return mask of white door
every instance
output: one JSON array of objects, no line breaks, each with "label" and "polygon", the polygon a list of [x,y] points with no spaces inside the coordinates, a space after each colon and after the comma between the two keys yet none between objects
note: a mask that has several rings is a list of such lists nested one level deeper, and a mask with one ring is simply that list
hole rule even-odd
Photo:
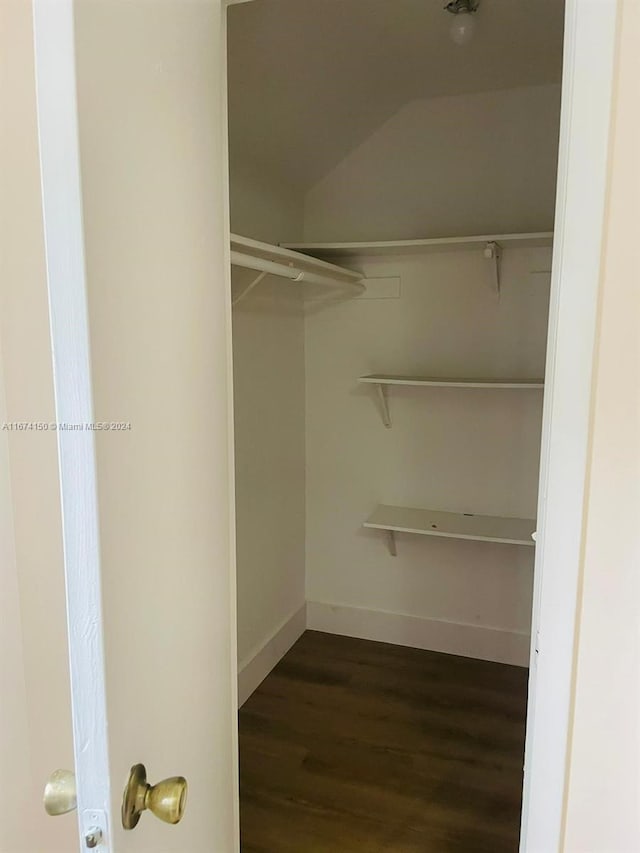
[{"label": "white door", "polygon": [[[39,128],[65,552],[75,760],[80,849],[182,853],[230,853],[238,848],[235,616],[230,407],[230,322],[223,78],[224,12],[220,0],[77,0],[34,0]],[[171,826],[144,810],[135,829],[124,829],[120,810],[131,767],[144,764],[149,784],[177,775],[186,778],[189,790],[181,822]],[[175,821],[184,807],[181,782],[175,782],[173,809],[131,785],[130,822],[137,806],[155,806],[160,815]]]}]

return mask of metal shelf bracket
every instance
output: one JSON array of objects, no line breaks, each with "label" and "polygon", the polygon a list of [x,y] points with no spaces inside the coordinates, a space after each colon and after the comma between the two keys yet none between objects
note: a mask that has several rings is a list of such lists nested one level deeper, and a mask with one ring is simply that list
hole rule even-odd
[{"label": "metal shelf bracket", "polygon": [[395,531],[391,530],[386,530],[387,539],[387,543],[389,552],[392,557],[397,557],[397,551],[395,535]]},{"label": "metal shelf bracket", "polygon": [[391,421],[387,395],[387,389],[385,385],[377,384],[376,388],[379,400],[381,412],[381,416],[385,427],[390,429],[391,425]]},{"label": "metal shelf bracket", "polygon": [[492,263],[493,267],[494,277],[493,279],[495,292],[498,299],[500,298],[501,274],[501,266],[502,250],[499,244],[493,241],[486,243],[483,253],[484,258]]},{"label": "metal shelf bracket", "polygon": [[232,301],[232,307],[236,306],[259,284],[268,274],[267,272],[262,272]]}]

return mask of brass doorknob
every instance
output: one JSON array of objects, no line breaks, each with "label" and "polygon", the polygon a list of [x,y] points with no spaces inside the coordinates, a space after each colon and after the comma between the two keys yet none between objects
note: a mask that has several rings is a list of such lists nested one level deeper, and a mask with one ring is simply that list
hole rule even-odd
[{"label": "brass doorknob", "polygon": [[75,773],[69,770],[58,769],[51,774],[45,786],[43,799],[46,812],[52,816],[58,816],[73,811],[77,805]]},{"label": "brass doorknob", "polygon": [[128,830],[135,828],[143,811],[148,809],[158,818],[167,823],[176,824],[181,820],[185,809],[187,793],[187,783],[185,778],[180,776],[168,778],[152,786],[147,783],[145,766],[141,764],[132,766],[124,794],[122,805],[122,823],[124,828]]}]

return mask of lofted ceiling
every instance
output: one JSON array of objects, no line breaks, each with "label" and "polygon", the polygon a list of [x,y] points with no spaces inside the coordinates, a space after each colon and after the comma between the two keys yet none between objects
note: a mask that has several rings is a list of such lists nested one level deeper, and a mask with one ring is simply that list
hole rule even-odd
[{"label": "lofted ceiling", "polygon": [[312,186],[387,119],[412,100],[490,90],[557,83],[561,76],[564,0],[483,0],[475,17],[477,29],[473,40],[463,48],[454,44],[447,35],[452,16],[443,9],[444,0],[256,0],[229,7],[229,113],[231,163],[268,171],[303,191]]}]

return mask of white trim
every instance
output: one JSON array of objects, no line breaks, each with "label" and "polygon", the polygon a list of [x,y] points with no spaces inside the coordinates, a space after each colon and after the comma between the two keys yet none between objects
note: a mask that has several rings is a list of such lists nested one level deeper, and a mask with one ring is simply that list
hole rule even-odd
[{"label": "white trim", "polygon": [[307,624],[307,608],[305,603],[286,618],[262,645],[247,656],[238,666],[238,706],[241,707],[305,631]]},{"label": "white trim", "polygon": [[528,663],[530,640],[529,634],[505,629],[383,611],[317,601],[307,601],[307,628],[328,633],[388,643],[490,661],[526,667]]},{"label": "white trim", "polygon": [[595,331],[605,208],[612,91],[618,5],[615,1],[566,0],[565,39],[558,186],[544,408],[532,633],[538,638],[532,646],[521,839],[520,850],[529,853],[551,853],[562,849],[562,828],[575,645],[575,622],[584,522],[584,506]]},{"label": "white trim", "polygon": [[[58,423],[92,423],[93,414],[78,142],[73,0],[34,0],[35,66],[43,212],[50,311],[56,419]],[[60,475],[76,781],[81,851],[88,825],[98,825],[104,833],[100,851],[109,852],[110,790],[102,620],[101,587],[95,454],[92,431],[57,431]]]},{"label": "white trim", "polygon": [[[228,35],[227,2],[223,1],[220,8],[222,19],[221,30],[220,68],[222,92],[222,114],[220,118],[223,141],[223,174],[225,201],[224,218],[224,238],[222,242],[225,253],[226,324],[227,376],[228,471],[229,475],[228,497],[229,505],[229,539],[230,543],[229,586],[230,629],[231,701],[233,710],[239,708],[238,688],[237,582],[236,501],[234,411],[233,364],[233,333],[232,310],[230,197],[228,122]],[[234,756],[231,783],[233,787],[233,853],[240,853],[240,820],[239,733],[236,716],[232,714],[232,726],[231,737]]]}]

